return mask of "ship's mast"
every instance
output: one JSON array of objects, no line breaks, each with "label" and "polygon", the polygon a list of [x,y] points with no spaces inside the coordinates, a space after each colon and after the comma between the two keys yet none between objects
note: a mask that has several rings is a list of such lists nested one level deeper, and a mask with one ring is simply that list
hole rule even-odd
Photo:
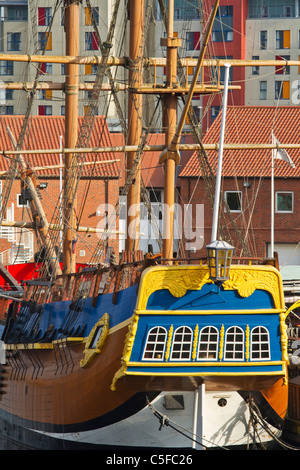
[{"label": "ship's mast", "polygon": [[[176,165],[180,162],[177,158],[178,154],[172,153],[168,153],[166,158],[163,163],[164,165],[164,214],[163,246],[162,253],[163,258],[168,259],[173,258],[173,237],[174,215],[175,189],[175,171]],[[167,53],[166,81],[169,88],[175,87],[177,79],[177,50],[180,45],[180,40],[174,36],[173,23],[174,25],[174,0],[169,0],[168,5],[168,24],[167,37],[161,39],[161,45],[166,47]],[[165,131],[165,146],[168,148],[175,134],[177,121],[177,94],[168,93],[162,100],[163,106],[163,127]]]},{"label": "ship's mast", "polygon": [[[130,33],[129,60],[129,88],[128,111],[128,124],[127,145],[138,145],[141,135],[141,121],[140,117],[142,113],[142,95],[135,93],[134,89],[140,87],[142,79],[141,56],[141,49],[143,38],[144,14],[144,0],[130,0],[129,5]],[[138,250],[140,226],[139,220],[140,218],[140,172],[138,165],[135,178],[129,189],[127,197],[127,235],[125,245],[126,251],[131,251]],[[126,156],[127,160],[126,168],[128,177],[133,166],[136,152],[127,152]]]},{"label": "ship's mast", "polygon": [[[70,171],[73,165],[72,162],[75,154],[65,155],[65,181],[64,198],[65,224],[63,246],[63,273],[68,273],[75,272],[75,267],[76,263],[75,252],[72,248],[76,238],[76,220],[75,216],[76,198],[74,187],[74,179]],[[77,130],[78,124],[78,108],[79,68],[78,64],[68,63],[66,67],[65,96],[65,147],[76,148],[78,132]],[[66,44],[66,56],[79,56],[79,0],[64,0]]]}]

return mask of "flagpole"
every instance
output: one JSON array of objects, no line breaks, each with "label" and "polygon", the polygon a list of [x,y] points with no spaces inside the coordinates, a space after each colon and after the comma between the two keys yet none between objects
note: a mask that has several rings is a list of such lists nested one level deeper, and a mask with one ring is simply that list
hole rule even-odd
[{"label": "flagpole", "polygon": [[[273,259],[274,255],[274,151],[277,151],[273,149],[272,148],[271,167],[271,245],[270,249],[271,253],[270,254]],[[274,141],[274,135],[272,130],[272,144]]]}]

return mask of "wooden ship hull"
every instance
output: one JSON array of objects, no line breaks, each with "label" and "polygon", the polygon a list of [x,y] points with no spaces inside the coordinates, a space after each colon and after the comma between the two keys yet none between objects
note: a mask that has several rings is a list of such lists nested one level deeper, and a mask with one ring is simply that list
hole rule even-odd
[{"label": "wooden ship hull", "polygon": [[[192,448],[197,440],[194,422],[198,420],[195,408],[195,397],[201,387],[205,388],[205,399],[210,403],[207,409],[208,425],[204,433],[205,447],[245,446],[248,440],[246,417],[252,400],[263,413],[264,418],[273,431],[280,434],[287,406],[287,394],[284,316],[280,276],[275,268],[263,266],[239,266],[231,269],[231,277],[218,293],[209,279],[207,266],[180,266],[154,266],[143,269],[141,277],[137,276],[138,284],[117,291],[91,295],[99,281],[99,275],[94,274],[90,292],[83,309],[76,309],[76,303],[69,300],[48,303],[42,306],[23,301],[17,314],[11,309],[2,337],[6,350],[6,364],[2,366],[2,393],[0,401],[1,432],[3,437],[30,448],[132,448]],[[187,429],[188,437],[167,426],[158,434],[160,412]],[[245,336],[236,343],[234,352],[228,335],[232,326]],[[236,422],[229,436],[221,431],[228,423],[229,416]],[[260,432],[263,443],[273,441],[262,426]],[[73,290],[83,281],[84,270],[74,280]],[[257,341],[254,330],[258,327],[266,329]],[[209,340],[205,330],[208,326],[218,331],[217,336],[211,331]],[[234,415],[230,407],[231,401],[237,407]],[[184,338],[179,331],[185,327]],[[116,286],[112,276],[110,285]],[[158,326],[162,330],[158,333],[154,331]],[[169,401],[177,403],[168,407]]]}]

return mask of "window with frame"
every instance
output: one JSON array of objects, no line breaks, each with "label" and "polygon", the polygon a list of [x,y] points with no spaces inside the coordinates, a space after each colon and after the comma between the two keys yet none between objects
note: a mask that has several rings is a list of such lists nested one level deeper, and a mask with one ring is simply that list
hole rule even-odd
[{"label": "window with frame", "polygon": [[14,73],[14,62],[12,61],[7,61],[3,60],[5,61],[0,61],[0,75],[13,75]]},{"label": "window with frame", "polygon": [[293,204],[294,192],[282,191],[280,192],[276,192],[275,198],[276,202],[276,212],[279,213],[293,213]]},{"label": "window with frame", "polygon": [[[278,65],[280,66],[275,66],[275,73],[278,74],[282,74],[287,75],[285,74],[290,74],[290,66],[282,65]],[[276,56],[276,60],[290,60],[290,56],[288,55],[284,55],[280,56]]]},{"label": "window with frame", "polygon": [[276,49],[281,49],[290,48],[290,30],[276,30]]},{"label": "window with frame", "polygon": [[167,332],[165,328],[160,326],[156,326],[149,330],[144,350],[143,355],[143,360],[149,360],[162,361],[164,357],[164,354],[167,336]]},{"label": "window with frame", "polygon": [[8,34],[7,32],[7,50],[10,51],[21,51],[21,33],[13,33],[9,32]]},{"label": "window with frame", "polygon": [[240,191],[225,191],[225,198],[229,208],[231,212],[241,212],[242,210],[242,192]]},{"label": "window with frame", "polygon": [[189,326],[183,326],[176,329],[174,335],[170,359],[173,360],[190,360],[191,356],[192,343],[193,339],[193,332]]},{"label": "window with frame", "polygon": [[99,45],[97,37],[95,32],[85,32],[85,50],[97,50],[99,49]]},{"label": "window with frame", "polygon": [[224,360],[233,360],[242,361],[244,358],[244,332],[241,327],[235,326],[229,327],[226,332],[225,341]]},{"label": "window with frame", "polygon": [[267,98],[267,81],[260,81],[260,100],[266,100]]},{"label": "window with frame", "polygon": [[0,104],[0,114],[3,115],[14,115],[14,106],[10,105],[6,106],[1,106]]},{"label": "window with frame", "polygon": [[[92,18],[88,7],[85,7],[85,25],[92,25]],[[96,25],[99,25],[99,7],[92,7],[92,12]]]},{"label": "window with frame", "polygon": [[268,360],[271,358],[270,353],[270,345],[269,334],[268,329],[262,326],[258,326],[253,328],[251,332],[251,351],[250,356],[251,360]]},{"label": "window with frame", "polygon": [[266,30],[262,30],[261,32],[260,30],[260,49],[264,50],[267,49],[267,32]]},{"label": "window with frame", "polygon": [[199,337],[198,354],[198,360],[205,360],[210,361],[217,360],[218,347],[219,333],[217,328],[213,326],[208,326],[201,329]]},{"label": "window with frame", "polygon": [[38,40],[39,50],[52,50],[52,32],[49,33],[45,32],[39,32],[38,35]]},{"label": "window with frame", "polygon": [[50,7],[39,7],[38,10],[38,25],[41,26],[49,26],[51,22],[52,18],[52,8]]},{"label": "window with frame", "polygon": [[52,106],[48,106],[44,105],[46,106],[40,105],[42,106],[38,106],[38,115],[52,115]]},{"label": "window with frame", "polygon": [[193,32],[190,31],[186,33],[186,50],[200,50],[200,33],[199,31]]},{"label": "window with frame", "polygon": [[[252,67],[252,75],[259,75],[259,66],[255,65],[253,66]],[[259,60],[259,56],[252,56],[252,60]]]},{"label": "window with frame", "polygon": [[289,99],[290,97],[290,82],[288,81],[275,81],[275,99]]}]

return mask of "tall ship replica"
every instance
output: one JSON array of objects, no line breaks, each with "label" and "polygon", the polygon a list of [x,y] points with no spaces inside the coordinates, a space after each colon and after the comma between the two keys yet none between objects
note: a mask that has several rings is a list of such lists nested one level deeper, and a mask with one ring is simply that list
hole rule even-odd
[{"label": "tall ship replica", "polygon": [[[233,262],[234,247],[218,237],[218,210],[220,202],[220,179],[222,156],[222,131],[219,146],[219,167],[215,182],[215,206],[211,240],[207,247],[207,259],[192,261],[173,257],[173,216],[175,172],[180,159],[182,129],[188,115],[193,93],[208,92],[197,81],[204,59],[207,43],[219,4],[217,0],[202,36],[199,58],[194,60],[195,72],[191,85],[178,85],[177,51],[181,41],[173,34],[174,3],[169,0],[167,11],[159,1],[168,32],[162,41],[167,57],[159,62],[167,68],[165,86],[143,85],[143,65],[156,66],[155,59],[144,59],[140,52],[143,36],[144,0],[129,0],[130,52],[128,58],[109,57],[109,48],[101,48],[101,56],[91,58],[98,67],[92,99],[98,99],[104,77],[112,66],[129,66],[127,138],[125,148],[128,179],[124,188],[128,209],[140,200],[138,171],[142,155],[147,146],[138,115],[142,108],[142,92],[163,96],[163,121],[165,132],[165,147],[160,156],[165,178],[164,203],[170,210],[165,222],[161,256],[144,255],[136,247],[136,239],[128,231],[125,250],[119,263],[107,265],[98,257],[107,247],[106,237],[100,240],[90,263],[76,271],[72,265],[72,240],[75,229],[73,205],[86,152],[94,152],[88,145],[78,146],[79,138],[73,124],[78,121],[78,38],[80,1],[63,0],[65,13],[66,56],[57,59],[66,64],[65,100],[65,178],[63,192],[63,237],[57,251],[57,233],[46,219],[34,182],[34,171],[27,165],[19,139],[11,156],[7,184],[17,175],[22,175],[22,183],[30,193],[30,203],[45,255],[38,276],[19,287],[2,265],[2,276],[11,282],[11,290],[1,293],[1,300],[9,303],[1,337],[5,358],[1,363],[0,438],[15,444],[20,448],[51,449],[207,449],[247,447],[254,432],[256,441],[266,445],[280,435],[286,412],[288,399],[286,314],[281,277],[274,260]],[[217,87],[223,94],[222,127],[225,123],[228,85],[228,66],[223,87]],[[50,62],[54,58],[43,56],[7,57],[11,60]],[[185,95],[182,113],[177,120],[177,99]],[[2,191],[2,221],[8,188]],[[117,14],[120,1],[115,1],[113,15]],[[135,222],[128,210],[127,225]],[[37,89],[38,73],[31,97]],[[86,119],[93,119],[92,107]],[[255,423],[249,438],[249,425]],[[85,5],[94,13],[88,0]]]}]

